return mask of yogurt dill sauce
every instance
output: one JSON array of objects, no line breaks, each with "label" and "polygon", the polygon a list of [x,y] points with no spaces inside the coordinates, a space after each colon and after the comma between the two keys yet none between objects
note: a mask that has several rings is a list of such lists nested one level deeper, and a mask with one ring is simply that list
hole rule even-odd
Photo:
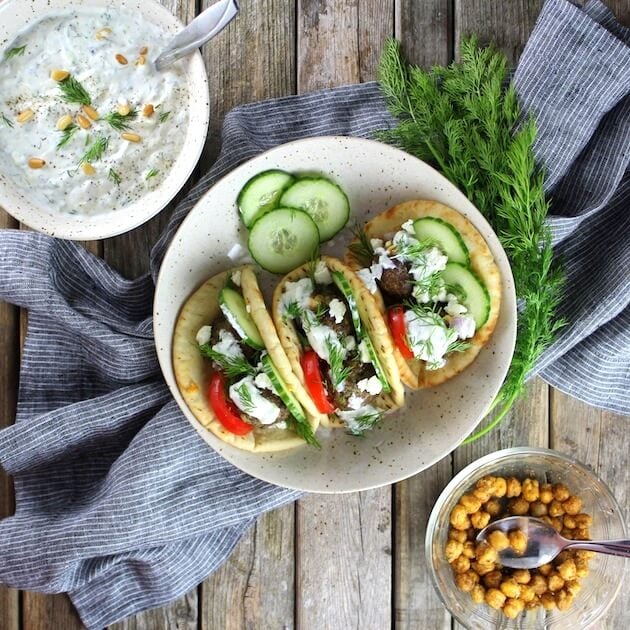
[{"label": "yogurt dill sauce", "polygon": [[63,213],[89,215],[121,208],[137,200],[164,180],[182,148],[188,122],[189,95],[186,72],[180,61],[159,73],[151,63],[172,37],[136,12],[107,8],[86,8],[52,14],[26,28],[8,47],[0,59],[0,168],[26,192],[47,207]]}]

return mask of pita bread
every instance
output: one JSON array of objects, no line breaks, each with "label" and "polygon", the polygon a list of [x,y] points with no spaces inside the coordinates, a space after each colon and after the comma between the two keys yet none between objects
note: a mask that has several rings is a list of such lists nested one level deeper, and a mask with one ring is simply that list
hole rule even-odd
[{"label": "pita bread", "polygon": [[[500,309],[502,286],[500,273],[488,246],[478,230],[460,213],[436,201],[424,200],[411,200],[390,208],[367,223],[364,228],[365,234],[370,238],[381,238],[386,234],[398,231],[403,223],[410,219],[414,220],[423,217],[433,217],[438,218],[452,225],[460,234],[469,251],[471,268],[484,283],[490,296],[490,311],[488,319],[483,326],[476,331],[474,337],[466,341],[470,343],[470,348],[463,352],[456,352],[449,355],[445,366],[437,370],[426,370],[422,360],[405,360],[395,346],[394,353],[403,383],[414,389],[436,386],[457,375],[472,363],[484,345],[486,345],[497,323]],[[385,315],[386,307],[381,294],[379,290],[375,294],[368,293],[381,315]],[[349,267],[355,271],[363,266],[349,248],[345,260]]]},{"label": "pita bread", "polygon": [[[358,277],[339,260],[325,256],[321,257],[331,271],[338,271],[344,275],[353,290],[362,322],[365,326],[376,350],[391,388],[390,394],[381,394],[377,399],[375,405],[386,410],[396,409],[404,404],[404,390],[393,353],[394,348],[385,323],[372,299],[366,300],[365,296],[369,294]],[[306,387],[304,374],[300,362],[302,347],[293,323],[284,319],[281,310],[281,297],[286,283],[296,281],[307,276],[310,262],[285,275],[274,291],[272,313],[276,329],[293,371],[297,376],[300,383]],[[340,428],[345,426],[343,422],[335,416],[324,416],[321,421],[324,426]]]},{"label": "pita bread", "polygon": [[259,290],[253,268],[247,264],[219,274],[206,281],[190,296],[181,309],[174,329],[172,358],[176,381],[183,398],[196,419],[208,430],[224,442],[241,449],[252,452],[267,452],[284,450],[306,444],[290,429],[256,428],[245,436],[237,436],[224,429],[207,402],[206,391],[210,374],[210,362],[200,354],[196,340],[196,334],[201,327],[212,323],[220,313],[218,297],[232,273],[241,271],[241,290],[273,362],[293,394],[303,406],[314,432],[318,427],[321,416],[295,376],[287,373],[286,366],[290,363],[283,351]]}]

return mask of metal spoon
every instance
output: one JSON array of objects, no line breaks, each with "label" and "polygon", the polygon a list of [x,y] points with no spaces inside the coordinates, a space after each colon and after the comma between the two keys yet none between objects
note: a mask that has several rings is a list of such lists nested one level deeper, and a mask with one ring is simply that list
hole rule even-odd
[{"label": "metal spoon", "polygon": [[193,52],[220,32],[237,14],[240,9],[236,0],[219,0],[199,15],[174,37],[165,50],[155,60],[156,70],[162,70],[177,60]]},{"label": "metal spoon", "polygon": [[499,530],[505,533],[515,530],[521,530],[527,537],[527,548],[523,554],[518,555],[510,548],[498,552],[499,562],[506,567],[521,569],[528,569],[535,568],[549,562],[565,549],[575,549],[588,550],[617,556],[630,557],[630,539],[625,539],[605,541],[585,541],[569,540],[563,537],[551,526],[539,518],[520,516],[512,516],[495,521],[480,531],[476,538],[477,542],[487,541],[489,534],[494,531]]}]

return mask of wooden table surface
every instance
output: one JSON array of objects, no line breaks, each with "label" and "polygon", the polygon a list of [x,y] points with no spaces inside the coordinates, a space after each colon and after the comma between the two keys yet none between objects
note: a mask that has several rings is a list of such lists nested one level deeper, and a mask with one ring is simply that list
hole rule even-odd
[{"label": "wooden table surface", "polygon": [[[117,630],[146,629],[218,630],[299,628],[304,630],[348,628],[379,629],[390,627],[426,630],[457,627],[433,590],[424,555],[424,533],[429,512],[438,494],[454,474],[477,457],[501,448],[522,445],[551,447],[574,456],[591,466],[611,487],[630,522],[630,477],[627,458],[630,448],[627,419],[586,406],[536,380],[500,428],[472,445],[461,447],[428,470],[394,486],[342,496],[313,495],[263,516],[242,540],[226,564],[199,587],[165,608],[145,612],[111,627]],[[425,66],[450,62],[462,36],[472,33],[497,44],[513,62],[518,59],[543,2],[536,0],[241,0],[241,15],[203,51],[210,79],[211,119],[208,145],[190,185],[217,157],[222,119],[237,104],[373,79],[382,43],[392,34],[400,39],[410,60]],[[0,587],[0,630],[72,630],[82,626],[66,596],[22,592]],[[27,324],[24,312],[0,302],[0,427],[14,422],[20,348]],[[171,206],[152,221],[126,235],[84,245],[129,278],[147,270],[149,251],[169,217]],[[597,628],[622,629],[630,623],[627,586]],[[206,0],[161,0],[186,23],[210,3]],[[0,470],[0,517],[13,514],[14,504],[11,482]],[[630,22],[630,0],[607,0],[624,24]],[[18,227],[15,221],[0,209],[0,227]]]}]

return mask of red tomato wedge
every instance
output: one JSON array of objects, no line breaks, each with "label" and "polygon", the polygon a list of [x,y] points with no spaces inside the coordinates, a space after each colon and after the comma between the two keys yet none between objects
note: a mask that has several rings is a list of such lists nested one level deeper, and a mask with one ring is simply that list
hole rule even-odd
[{"label": "red tomato wedge", "polygon": [[406,328],[404,316],[404,308],[399,305],[390,308],[387,313],[388,321],[388,325],[394,342],[404,359],[413,359],[414,355],[408,345],[407,341]]},{"label": "red tomato wedge", "polygon": [[241,436],[248,434],[255,427],[241,419],[238,409],[226,395],[224,375],[220,372],[215,372],[211,375],[208,390],[208,395],[209,403],[214,413],[221,424],[228,432]]},{"label": "red tomato wedge", "polygon": [[302,356],[301,361],[301,366],[304,374],[306,386],[313,401],[319,412],[329,414],[335,412],[335,407],[330,401],[325,388],[320,368],[318,355],[312,350],[306,350]]}]

